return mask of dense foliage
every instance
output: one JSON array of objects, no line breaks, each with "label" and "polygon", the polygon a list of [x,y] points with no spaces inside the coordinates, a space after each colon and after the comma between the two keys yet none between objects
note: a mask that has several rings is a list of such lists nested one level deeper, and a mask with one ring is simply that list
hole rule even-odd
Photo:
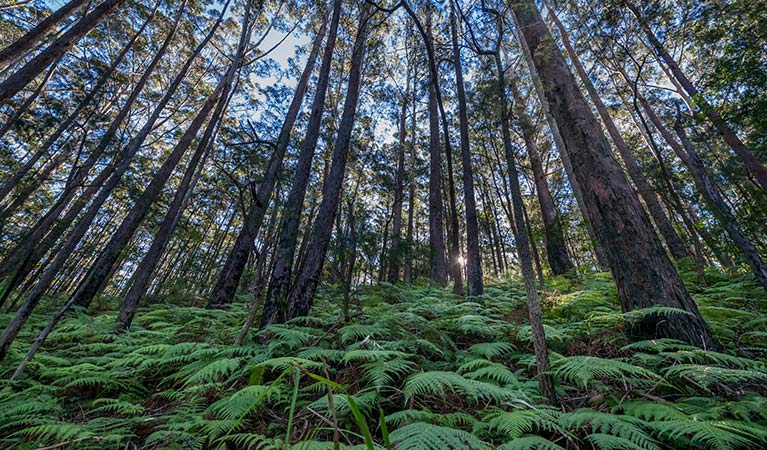
[{"label": "dense foliage", "polygon": [[[351,323],[342,322],[340,290],[330,286],[322,290],[314,316],[270,327],[260,333],[266,344],[249,339],[245,346],[232,345],[249,307],[241,302],[226,310],[207,310],[192,306],[194,298],[169,298],[141,311],[130,334],[112,334],[112,313],[77,314],[60,325],[21,382],[2,382],[0,421],[1,447],[31,448],[64,443],[73,448],[167,448],[332,449],[335,429],[342,448],[445,449],[548,449],[571,448],[618,449],[757,449],[767,444],[767,366],[767,325],[764,292],[746,277],[732,277],[713,270],[707,273],[708,287],[693,291],[703,314],[726,349],[717,353],[668,339],[628,343],[622,331],[623,323],[649,311],[620,314],[615,289],[608,274],[591,274],[578,279],[556,277],[542,296],[547,337],[552,351],[552,370],[562,407],[541,405],[534,374],[524,294],[519,283],[494,283],[481,297],[464,299],[422,283],[407,287],[387,285],[360,288],[355,297]],[[9,368],[22,356],[20,345],[11,352]],[[47,315],[41,313],[32,322],[39,326]]]}]

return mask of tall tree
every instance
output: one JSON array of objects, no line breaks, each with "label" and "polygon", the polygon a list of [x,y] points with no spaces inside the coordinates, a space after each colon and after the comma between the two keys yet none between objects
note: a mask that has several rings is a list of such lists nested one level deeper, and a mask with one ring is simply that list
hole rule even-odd
[{"label": "tall tree", "polygon": [[307,315],[312,305],[320,281],[328,247],[332,232],[332,226],[337,213],[351,144],[351,140],[360,93],[364,57],[368,39],[369,22],[372,16],[369,12],[370,7],[366,5],[361,7],[359,23],[353,47],[349,69],[349,76],[344,108],[333,149],[332,163],[329,174],[323,189],[322,201],[309,238],[309,243],[303,263],[287,298],[287,319]]},{"label": "tall tree", "polygon": [[462,64],[458,39],[458,34],[454,0],[450,0],[450,22],[453,63],[455,70],[458,105],[461,155],[463,174],[463,188],[465,205],[467,254],[466,263],[468,296],[480,296],[483,292],[483,282],[479,241],[479,233],[470,146],[468,116]]},{"label": "tall tree", "polygon": [[292,273],[302,210],[310,174],[312,162],[319,137],[336,41],[341,13],[342,0],[334,0],[328,36],[325,46],[319,74],[317,81],[309,120],[304,138],[301,145],[291,187],[283,211],[278,242],[275,251],[275,263],[270,277],[260,325],[262,328],[276,320],[276,315],[284,310],[284,298],[288,289]]},{"label": "tall tree", "polygon": [[691,315],[669,314],[650,314],[642,319],[627,323],[627,332],[634,337],[669,337],[707,348],[719,347],[663,248],[645,212],[613,156],[608,142],[578,87],[537,8],[532,0],[518,0],[511,4],[523,44],[527,46],[542,83],[550,110],[558,125],[565,145],[564,151],[572,164],[574,174],[582,188],[586,210],[597,237],[606,253],[624,311],[663,305],[686,310]]},{"label": "tall tree", "polygon": [[571,62],[597,111],[615,146],[637,191],[642,198],[646,207],[665,242],[672,256],[676,259],[681,259],[690,255],[686,246],[676,231],[660,204],[656,190],[649,182],[642,172],[631,151],[618,130],[607,109],[596,90],[571,43],[567,31],[553,10],[547,5],[549,15],[559,32],[563,43]]},{"label": "tall tree", "polygon": [[105,0],[80,20],[42,51],[0,84],[0,106],[6,103],[17,93],[23,89],[52,63],[60,58],[84,36],[88,33],[110,13],[122,4],[126,0]]},{"label": "tall tree", "polygon": [[53,32],[58,25],[78,12],[84,6],[90,1],[87,0],[71,0],[63,5],[5,48],[0,51],[0,69],[7,66]]},{"label": "tall tree", "polygon": [[626,6],[636,18],[650,43],[652,47],[666,64],[676,80],[705,116],[727,144],[740,158],[762,188],[767,192],[767,167],[756,157],[748,146],[744,144],[729,124],[724,120],[716,109],[706,99],[704,93],[697,88],[682,70],[677,62],[665,48],[650,27],[646,18],[635,4],[629,0],[623,0]]},{"label": "tall tree", "polygon": [[301,108],[319,52],[322,40],[325,34],[327,23],[326,17],[323,16],[320,28],[312,45],[312,49],[299,79],[283,123],[276,141],[265,172],[243,221],[243,225],[220,273],[209,299],[209,306],[219,305],[231,302],[237,290],[257,233],[260,227],[279,175],[282,169],[293,129]]},{"label": "tall tree", "polygon": [[[223,7],[218,18],[206,36],[191,53],[142,128],[118,154],[119,158],[114,164],[107,167],[101,172],[109,175],[101,185],[90,186],[73,205],[74,214],[65,216],[63,222],[67,222],[67,226],[75,220],[77,212],[88,204],[87,208],[62,245],[48,263],[34,285],[29,291],[23,303],[0,336],[0,360],[4,357],[9,347],[26,321],[51,285],[58,274],[88,231],[102,206],[110,196],[129,166],[133,158],[153,129],[161,114],[167,105],[176,94],[193,63],[207,45],[221,24],[228,8],[228,1]],[[69,308],[65,305],[62,314]],[[94,199],[89,197],[96,193]]]}]

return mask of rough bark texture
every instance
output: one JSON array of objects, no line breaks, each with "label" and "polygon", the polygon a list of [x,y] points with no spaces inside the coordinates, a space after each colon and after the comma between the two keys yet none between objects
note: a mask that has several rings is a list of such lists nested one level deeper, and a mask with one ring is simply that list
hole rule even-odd
[{"label": "rough bark texture", "polygon": [[467,292],[469,296],[478,296],[483,294],[483,280],[479,242],[479,232],[476,200],[475,195],[469,136],[469,128],[466,98],[456,19],[453,2],[450,0],[450,22],[453,59],[456,79],[459,119],[460,143],[463,174],[463,185],[466,221],[466,235],[467,253],[466,262],[467,284]]},{"label": "rough bark texture", "polygon": [[[584,195],[581,187],[573,172],[572,165],[570,160],[564,149],[565,147],[559,128],[551,112],[545,96],[545,91],[529,50],[526,45],[522,45],[522,51],[526,64],[528,67],[535,91],[547,121],[551,133],[559,153],[562,164],[573,191],[573,193],[586,226],[587,231],[594,249],[594,256],[599,267],[605,271],[608,265],[606,253],[597,239],[594,228],[590,222],[583,199]],[[504,55],[508,64],[509,57],[504,48]],[[517,31],[520,41],[522,40],[521,34]]]},{"label": "rough bark texture", "polygon": [[284,298],[290,282],[296,249],[301,216],[313,158],[320,131],[336,39],[341,11],[341,0],[335,0],[328,36],[324,51],[306,134],[302,143],[291,187],[283,211],[279,237],[275,253],[275,265],[270,277],[260,325],[261,328],[277,320],[277,314],[284,311]]},{"label": "rough bark texture", "polygon": [[221,271],[209,299],[208,307],[221,305],[232,301],[238,288],[256,236],[260,227],[279,175],[281,171],[293,128],[299,113],[314,68],[326,27],[324,21],[314,40],[312,49],[306,64],[297,84],[295,92],[268,163],[266,171],[245,216],[243,225]]},{"label": "rough bark texture", "polygon": [[320,280],[332,231],[332,226],[338,210],[347,161],[349,156],[352,130],[354,125],[362,78],[362,66],[366,47],[368,24],[371,16],[363,9],[354,43],[349,72],[349,78],[343,113],[341,119],[337,136],[333,148],[332,163],[326,184],[323,189],[322,202],[312,229],[306,255],[295,283],[287,297],[288,319],[308,315]]},{"label": "rough bark texture", "polygon": [[618,152],[635,187],[642,198],[648,211],[665,242],[671,254],[675,259],[679,259],[690,256],[688,249],[674,228],[670,220],[661,207],[656,190],[649,182],[642,172],[626,143],[623,139],[582,64],[577,54],[571,44],[566,30],[554,12],[549,8],[549,14],[560,33],[561,39],[573,65],[613,142]]},{"label": "rough bark texture", "polygon": [[515,111],[520,127],[531,167],[536,188],[536,194],[540,205],[544,228],[546,249],[546,255],[553,274],[558,275],[563,274],[574,268],[566,246],[561,218],[550,192],[535,134],[534,125],[525,111],[522,97],[516,85],[511,81],[511,89],[514,99]]},{"label": "rough bark texture", "polygon": [[648,218],[612,153],[608,142],[578,87],[563,58],[532,0],[516,0],[511,5],[523,42],[528,48],[544,88],[545,98],[561,132],[565,146],[564,151],[570,160],[574,174],[582,188],[586,210],[597,238],[606,252],[610,268],[616,283],[623,312],[656,306],[669,306],[689,311],[691,316],[675,314],[667,315],[652,314],[626,324],[631,337],[644,338],[669,337],[707,348],[719,348],[656,235]]}]

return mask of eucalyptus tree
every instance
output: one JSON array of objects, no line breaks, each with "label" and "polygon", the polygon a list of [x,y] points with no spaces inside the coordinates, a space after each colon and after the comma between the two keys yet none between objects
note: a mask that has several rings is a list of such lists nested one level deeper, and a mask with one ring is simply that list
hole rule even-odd
[{"label": "eucalyptus tree", "polygon": [[307,315],[312,305],[320,281],[332,230],[332,226],[337,214],[341,191],[346,172],[357,108],[361,89],[364,58],[367,47],[373,14],[368,4],[360,7],[358,24],[349,67],[346,97],[333,151],[332,162],[327,180],[323,188],[322,202],[313,225],[305,258],[300,268],[295,281],[286,299],[287,319]]},{"label": "eucalyptus tree", "polygon": [[652,47],[667,66],[676,82],[680,85],[686,94],[691,98],[693,103],[708,120],[716,131],[733,151],[742,161],[757,181],[763,190],[767,193],[767,167],[757,158],[749,147],[743,142],[735,131],[706,99],[705,94],[698,89],[680,67],[677,61],[668,51],[658,38],[645,17],[639,7],[629,0],[622,1],[639,22],[640,27],[645,34]]},{"label": "eucalyptus tree", "polygon": [[68,51],[85,35],[95,27],[110,13],[123,4],[126,0],[104,0],[90,12],[78,21],[52,43],[21,67],[0,84],[0,106],[5,104],[16,94],[23,89],[36,77],[55,61],[59,59]]},{"label": "eucalyptus tree", "polygon": [[219,278],[210,296],[209,306],[219,305],[231,302],[238,287],[256,235],[265,215],[267,207],[283,165],[293,128],[300,112],[304,97],[308,89],[310,80],[327,26],[327,18],[323,17],[318,31],[312,45],[312,49],[297,84],[294,94],[278,136],[261,182],[250,206],[244,217],[243,225],[220,273]]},{"label": "eucalyptus tree", "polygon": [[283,207],[279,238],[275,252],[275,263],[269,281],[260,326],[263,327],[277,320],[277,314],[284,310],[284,302],[291,280],[302,210],[315,151],[319,138],[333,58],[342,10],[342,0],[334,0],[328,33],[316,86],[309,120],[301,147],[287,200]]},{"label": "eucalyptus tree", "polygon": [[719,347],[662,246],[643,208],[613,156],[608,142],[546,26],[534,2],[530,0],[515,0],[511,5],[522,42],[528,49],[545,91],[550,110],[558,125],[565,145],[563,150],[572,164],[574,174],[583,189],[585,207],[597,238],[607,254],[609,265],[617,286],[622,308],[625,312],[661,305],[687,310],[690,315],[668,314],[650,314],[637,321],[627,323],[627,332],[634,337],[671,337],[706,348]]}]

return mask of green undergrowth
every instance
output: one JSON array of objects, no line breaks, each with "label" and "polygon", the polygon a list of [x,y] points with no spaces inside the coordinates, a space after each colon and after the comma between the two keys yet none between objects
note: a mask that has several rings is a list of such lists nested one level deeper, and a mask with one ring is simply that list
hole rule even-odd
[{"label": "green undergrowth", "polygon": [[[62,322],[19,382],[6,381],[46,317],[45,311],[34,316],[0,368],[0,447],[28,449],[60,445],[56,448],[227,449],[333,449],[335,439],[340,449],[602,449],[758,449],[767,447],[767,306],[765,293],[746,277],[726,276],[713,270],[708,273],[708,287],[699,286],[693,273],[685,276],[692,293],[724,348],[723,352],[706,351],[669,339],[628,343],[622,332],[623,323],[649,311],[620,314],[614,285],[607,274],[591,274],[577,279],[562,277],[550,279],[541,297],[555,383],[561,406],[543,405],[536,383],[524,292],[519,282],[489,285],[482,297],[465,299],[426,285],[361,287],[356,294],[350,324],[342,321],[340,290],[324,287],[310,317],[268,328],[259,335],[264,345],[250,337],[244,346],[232,346],[247,313],[245,303],[224,310],[209,310],[176,304],[158,304],[140,312],[130,333],[113,335],[114,312],[75,314]],[[6,324],[11,315],[3,314],[0,323]]]}]

